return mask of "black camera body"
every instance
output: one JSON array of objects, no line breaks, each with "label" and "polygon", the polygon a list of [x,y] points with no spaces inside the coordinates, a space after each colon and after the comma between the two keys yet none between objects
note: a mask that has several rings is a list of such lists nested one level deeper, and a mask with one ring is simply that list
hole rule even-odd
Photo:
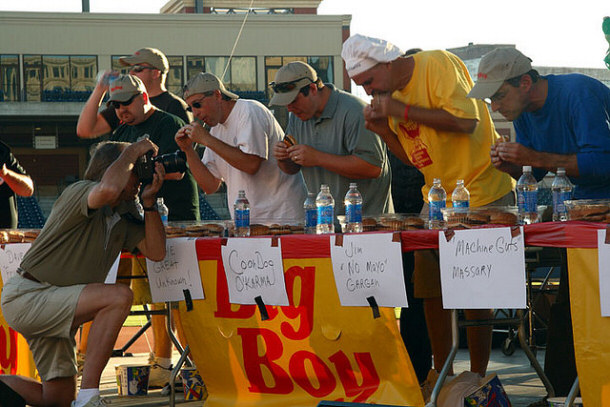
[{"label": "black camera body", "polygon": [[152,182],[155,167],[155,163],[160,162],[163,166],[166,173],[174,173],[176,172],[183,173],[187,170],[186,155],[183,151],[178,150],[173,153],[169,153],[153,157],[153,153],[151,150],[142,156],[136,161],[134,170],[139,180],[144,184]]}]

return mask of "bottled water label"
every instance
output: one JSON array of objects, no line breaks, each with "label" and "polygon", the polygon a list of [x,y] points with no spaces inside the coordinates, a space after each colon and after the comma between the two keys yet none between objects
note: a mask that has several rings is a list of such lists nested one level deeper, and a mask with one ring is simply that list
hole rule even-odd
[{"label": "bottled water label", "polygon": [[537,191],[520,191],[518,195],[518,207],[520,212],[525,213],[537,212]]},{"label": "bottled water label", "polygon": [[323,206],[318,206],[317,209],[317,216],[318,224],[324,225],[333,224],[333,215],[334,209],[332,205],[327,205]]},{"label": "bottled water label", "polygon": [[238,228],[249,227],[250,223],[250,213],[249,209],[242,210],[236,209],[235,212],[235,227]]},{"label": "bottled water label", "polygon": [[465,209],[469,208],[469,201],[463,200],[465,201],[453,201],[453,208]]},{"label": "bottled water label", "polygon": [[315,209],[308,209],[305,214],[305,227],[313,227],[317,226],[317,218],[318,214],[317,213],[317,209],[313,208]]},{"label": "bottled water label", "polygon": [[351,204],[346,207],[346,221],[349,223],[361,223],[362,221],[362,204]]},{"label": "bottled water label", "polygon": [[168,224],[168,215],[161,215],[161,220],[163,224],[167,226]]},{"label": "bottled water label", "polygon": [[443,219],[443,213],[442,215],[441,209],[446,207],[446,205],[444,201],[431,201],[429,204],[429,220],[435,220],[442,221]]},{"label": "bottled water label", "polygon": [[571,191],[553,191],[553,209],[555,213],[566,213],[567,211],[564,202],[571,199]]}]

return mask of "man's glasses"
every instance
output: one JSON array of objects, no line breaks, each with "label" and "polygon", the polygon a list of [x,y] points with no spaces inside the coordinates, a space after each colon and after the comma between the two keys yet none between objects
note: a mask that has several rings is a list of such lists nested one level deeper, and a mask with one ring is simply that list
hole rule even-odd
[{"label": "man's glasses", "polygon": [[154,70],[158,68],[140,65],[132,65],[130,71],[134,72],[135,73],[139,73],[145,70]]},{"label": "man's glasses", "polygon": [[137,96],[142,95],[139,93],[132,96],[132,97],[125,101],[110,101],[109,103],[114,109],[118,109],[122,106],[129,106]]},{"label": "man's glasses", "polygon": [[277,83],[274,81],[270,83],[269,84],[274,92],[277,93],[287,93],[294,90],[298,86],[298,82],[303,81],[301,80],[306,79],[310,81],[309,83],[313,83],[310,78],[306,77],[302,77],[292,81]]},{"label": "man's glasses", "polygon": [[185,109],[191,113],[193,108],[198,109],[200,109],[202,106],[202,102],[205,98],[213,95],[214,93],[214,91],[210,91],[210,92],[205,93],[200,99],[195,102],[191,103],[192,104]]}]

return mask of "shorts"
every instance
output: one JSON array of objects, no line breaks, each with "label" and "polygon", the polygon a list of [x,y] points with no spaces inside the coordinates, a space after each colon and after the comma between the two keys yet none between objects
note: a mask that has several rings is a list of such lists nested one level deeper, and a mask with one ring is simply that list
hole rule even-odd
[{"label": "shorts", "polygon": [[[436,298],[441,297],[440,266],[438,250],[433,250],[418,250],[414,252],[414,271],[413,275],[414,297],[419,298]],[[503,206],[515,204],[515,193],[512,191],[501,198],[489,204]],[[428,216],[428,206],[424,205],[420,214]]]},{"label": "shorts", "polygon": [[75,348],[76,344],[75,339],[76,329],[71,330],[77,304],[81,293],[85,286],[84,284],[61,287],[29,280],[17,275],[8,281],[2,290],[2,311],[5,319],[11,327],[24,336],[30,348],[38,371],[42,380],[47,381],[56,378],[73,376],[77,374]]}]

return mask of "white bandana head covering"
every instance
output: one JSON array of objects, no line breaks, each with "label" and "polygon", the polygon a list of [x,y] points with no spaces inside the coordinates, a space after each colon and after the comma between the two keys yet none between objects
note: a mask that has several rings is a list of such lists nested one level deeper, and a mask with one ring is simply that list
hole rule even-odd
[{"label": "white bandana head covering", "polygon": [[344,42],[341,55],[345,62],[347,72],[350,78],[361,73],[366,71],[379,63],[391,62],[404,54],[402,50],[387,41],[380,39],[364,36],[360,34],[355,34],[349,38]]}]

